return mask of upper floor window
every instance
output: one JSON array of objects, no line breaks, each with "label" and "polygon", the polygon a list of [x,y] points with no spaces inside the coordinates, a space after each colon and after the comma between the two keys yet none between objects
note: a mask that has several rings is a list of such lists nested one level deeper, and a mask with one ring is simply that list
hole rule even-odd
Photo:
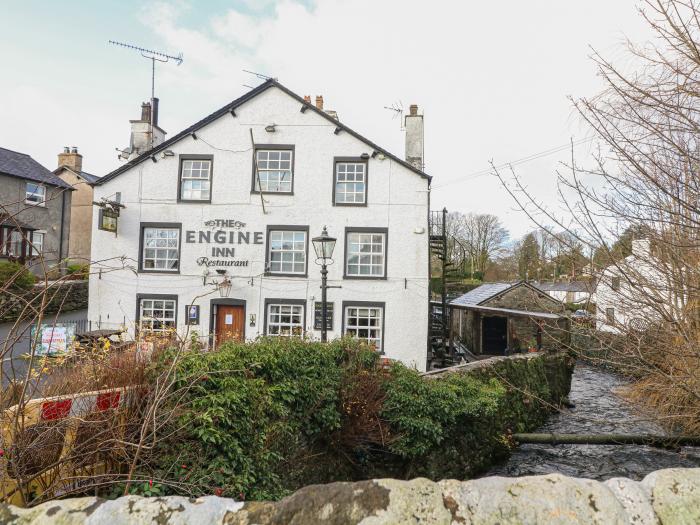
[{"label": "upper floor window", "polygon": [[618,276],[614,276],[611,280],[611,287],[613,291],[619,291],[620,289],[621,282],[621,278]]},{"label": "upper floor window", "polygon": [[307,230],[278,230],[271,227],[268,234],[268,265],[269,273],[274,274],[282,274],[305,275],[306,271],[307,235]]},{"label": "upper floor window", "polygon": [[386,248],[387,232],[385,228],[384,229],[346,230],[345,277],[364,278],[386,278]]},{"label": "upper floor window", "polygon": [[142,244],[141,263],[141,271],[177,272],[179,268],[180,244],[180,227],[160,226],[143,226],[141,244]]},{"label": "upper floor window", "polygon": [[293,189],[293,150],[291,146],[275,149],[267,149],[261,148],[255,150],[255,154],[254,179],[253,183],[254,191],[260,191],[270,193],[292,193]]},{"label": "upper floor window", "polygon": [[367,163],[360,161],[352,161],[336,160],[335,164],[334,183],[334,204],[339,205],[365,205],[367,201]]},{"label": "upper floor window", "polygon": [[185,201],[211,201],[212,158],[184,158],[181,160],[180,173],[180,192],[179,199]]},{"label": "upper floor window", "polygon": [[25,202],[28,204],[44,206],[46,198],[46,187],[40,183],[26,182],[26,189]]}]

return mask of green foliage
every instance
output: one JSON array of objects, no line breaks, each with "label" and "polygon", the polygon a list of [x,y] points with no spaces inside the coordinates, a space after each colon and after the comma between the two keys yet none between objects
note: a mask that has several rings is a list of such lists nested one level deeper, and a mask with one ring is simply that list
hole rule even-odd
[{"label": "green foliage", "polygon": [[36,281],[36,277],[24,266],[18,263],[10,262],[0,262],[0,288],[3,288],[9,285],[9,289],[20,290],[27,290],[32,288]]},{"label": "green foliage", "polygon": [[66,270],[68,274],[77,277],[75,278],[86,279],[89,277],[89,268],[90,268],[88,264],[78,264],[74,263],[67,265]]},{"label": "green foliage", "polygon": [[387,383],[387,396],[382,415],[390,424],[393,432],[399,437],[390,447],[393,452],[407,458],[418,457],[436,449],[454,429],[458,425],[472,419],[495,415],[506,389],[495,379],[481,380],[465,374],[451,374],[443,379],[426,380],[415,371],[397,363],[392,369],[392,380]]}]

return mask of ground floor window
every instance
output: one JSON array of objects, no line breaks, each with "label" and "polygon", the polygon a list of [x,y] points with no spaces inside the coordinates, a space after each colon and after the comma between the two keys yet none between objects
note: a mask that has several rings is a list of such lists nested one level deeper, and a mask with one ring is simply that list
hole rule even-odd
[{"label": "ground floor window", "polygon": [[384,307],[381,305],[346,305],[344,309],[344,332],[360,339],[365,340],[374,345],[378,351],[382,351],[383,335],[383,325]]},{"label": "ground floor window", "polygon": [[303,335],[304,327],[304,308],[303,304],[291,304],[271,302],[267,304],[266,316],[267,314],[266,335],[273,336],[282,336],[286,337]]},{"label": "ground floor window", "polygon": [[33,231],[32,234],[32,256],[38,256],[42,254],[44,250],[43,251],[44,245],[44,232]]},{"label": "ground floor window", "polygon": [[141,330],[150,333],[161,333],[176,327],[176,322],[177,300],[173,298],[139,298],[139,326]]}]

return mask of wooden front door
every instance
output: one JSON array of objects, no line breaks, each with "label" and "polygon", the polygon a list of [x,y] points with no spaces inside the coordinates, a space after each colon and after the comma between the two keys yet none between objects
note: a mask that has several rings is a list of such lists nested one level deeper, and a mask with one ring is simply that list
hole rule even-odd
[{"label": "wooden front door", "polygon": [[221,305],[217,305],[215,324],[215,341],[217,345],[230,340],[242,342],[244,339],[244,306]]}]

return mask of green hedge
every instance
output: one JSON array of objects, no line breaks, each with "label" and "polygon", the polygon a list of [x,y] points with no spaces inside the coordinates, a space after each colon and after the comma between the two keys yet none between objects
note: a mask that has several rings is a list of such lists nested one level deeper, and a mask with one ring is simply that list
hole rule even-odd
[{"label": "green hedge", "polygon": [[[509,450],[505,432],[530,429],[541,423],[548,410],[534,399],[558,402],[568,391],[567,370],[561,358],[505,360],[497,366],[430,380],[398,363],[386,370],[378,365],[378,355],[367,346],[353,339],[337,340],[327,344],[295,338],[262,338],[251,344],[226,343],[217,352],[187,354],[180,363],[175,388],[185,396],[176,396],[179,415],[140,475],[168,481],[166,491],[193,494],[215,494],[252,499],[276,499],[306,484],[380,477],[469,477]],[[175,490],[172,483],[186,483],[187,489]],[[562,378],[557,385],[549,376]]]}]

